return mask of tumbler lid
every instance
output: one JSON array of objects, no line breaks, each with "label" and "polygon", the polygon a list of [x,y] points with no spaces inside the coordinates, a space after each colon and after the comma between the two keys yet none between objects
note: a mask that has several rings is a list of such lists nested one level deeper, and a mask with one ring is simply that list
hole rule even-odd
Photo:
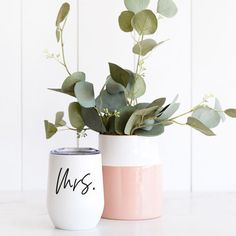
[{"label": "tumbler lid", "polygon": [[50,153],[50,154],[55,155],[91,155],[100,154],[100,151],[96,149],[92,148],[57,148],[59,149],[52,150]]}]

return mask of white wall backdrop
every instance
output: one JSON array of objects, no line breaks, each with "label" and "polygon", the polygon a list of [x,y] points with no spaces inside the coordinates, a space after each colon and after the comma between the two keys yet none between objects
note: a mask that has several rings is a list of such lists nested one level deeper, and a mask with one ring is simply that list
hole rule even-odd
[{"label": "white wall backdrop", "polygon": [[[44,1],[20,0],[9,0],[4,2],[4,10],[0,15],[0,25],[1,29],[0,46],[1,89],[0,96],[0,145],[1,149],[0,160],[0,190],[33,190],[46,188],[48,155],[50,149],[63,146],[74,146],[76,141],[73,133],[69,132],[65,133],[61,132],[49,141],[45,140],[43,119],[54,119],[54,114],[59,110],[66,110],[71,98],[48,91],[46,87],[59,87],[67,73],[54,61],[45,59],[43,51],[47,49],[52,52],[58,53],[60,49],[55,40],[55,29],[54,25],[57,11],[63,1],[59,0]],[[158,40],[171,39],[153,53],[147,61],[147,94],[141,99],[150,101],[157,97],[166,96],[170,102],[176,94],[180,95],[181,108],[179,112],[187,110],[193,105],[199,102],[206,93],[212,93],[218,96],[224,107],[236,107],[236,62],[235,57],[236,53],[236,17],[235,12],[236,2],[232,0],[227,0],[223,2],[219,0],[176,0],[179,10],[178,15],[172,19],[162,20],[159,25]],[[236,191],[236,156],[235,152],[236,120],[228,119],[226,123],[221,125],[216,131],[217,136],[209,138],[195,132],[186,127],[174,126],[167,129],[165,134],[159,137],[159,144],[164,165],[164,188],[168,191]],[[87,73],[87,79],[94,83],[97,92],[102,85],[108,73],[108,62],[113,62],[130,69],[134,68],[134,58],[131,52],[132,40],[129,34],[125,34],[119,30],[117,23],[117,17],[124,8],[122,0],[102,0],[98,1],[70,0],[71,10],[66,28],[65,38],[66,56],[72,72],[78,69]],[[83,140],[83,145],[97,147],[97,135],[90,132],[88,137]],[[154,0],[150,4],[156,4]]]}]

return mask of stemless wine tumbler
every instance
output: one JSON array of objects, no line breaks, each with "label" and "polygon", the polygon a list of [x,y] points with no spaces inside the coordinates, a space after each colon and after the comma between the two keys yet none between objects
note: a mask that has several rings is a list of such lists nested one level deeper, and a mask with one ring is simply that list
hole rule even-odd
[{"label": "stemless wine tumbler", "polygon": [[97,225],[101,217],[103,211],[104,203],[101,154],[98,150],[90,148],[62,148],[51,151],[49,161],[48,187],[47,200],[47,204],[49,215],[56,228],[68,230],[81,230],[93,228]]}]

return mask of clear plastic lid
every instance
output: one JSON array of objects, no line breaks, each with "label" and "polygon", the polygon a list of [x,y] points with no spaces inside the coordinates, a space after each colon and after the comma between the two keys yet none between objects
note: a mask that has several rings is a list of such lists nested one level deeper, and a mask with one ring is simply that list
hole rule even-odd
[{"label": "clear plastic lid", "polygon": [[50,153],[50,154],[55,155],[93,155],[100,154],[100,151],[96,149],[90,148],[57,148],[59,149],[52,150]]}]

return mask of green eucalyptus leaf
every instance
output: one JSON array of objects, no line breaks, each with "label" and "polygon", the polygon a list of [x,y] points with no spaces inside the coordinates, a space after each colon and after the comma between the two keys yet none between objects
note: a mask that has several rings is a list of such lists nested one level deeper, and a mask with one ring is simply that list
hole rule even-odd
[{"label": "green eucalyptus leaf", "polygon": [[160,106],[151,106],[153,107],[148,107],[138,110],[135,111],[136,115],[139,115],[143,117],[147,116],[154,115],[154,114],[159,107]]},{"label": "green eucalyptus leaf", "polygon": [[216,111],[208,107],[201,107],[192,113],[192,117],[193,117],[197,119],[203,123],[203,124],[209,128],[213,128],[217,126],[220,122],[221,119],[219,113]]},{"label": "green eucalyptus leaf", "polygon": [[162,41],[158,43],[155,40],[151,39],[146,39],[140,42],[135,45],[134,45],[133,49],[133,53],[139,55],[145,56],[146,55],[150,52],[155,48],[165,42],[166,41]]},{"label": "green eucalyptus leaf", "polygon": [[215,135],[211,129],[210,129],[206,126],[200,121],[197,119],[193,117],[188,117],[187,123],[186,124],[195,129],[208,136],[215,136]]},{"label": "green eucalyptus leaf", "polygon": [[[180,105],[180,103],[171,103],[171,104],[167,106],[164,110],[163,112],[162,110],[160,117],[159,115],[158,120],[165,120],[171,117],[178,109]],[[157,113],[156,115],[158,115]]]},{"label": "green eucalyptus leaf", "polygon": [[153,126],[151,130],[148,131],[143,129],[138,129],[133,133],[136,135],[141,136],[152,137],[160,135],[164,132],[164,125],[160,124],[159,125]]},{"label": "green eucalyptus leaf", "polygon": [[81,107],[79,103],[77,102],[72,102],[74,103],[70,103],[68,110],[69,114],[69,119],[72,126],[72,127],[76,128],[78,132],[81,132],[83,129],[85,124],[84,123],[83,119],[81,115]]},{"label": "green eucalyptus leaf", "polygon": [[139,128],[137,127],[142,126],[145,119],[145,118],[149,119],[147,118],[153,117],[156,111],[159,107],[160,106],[154,106],[152,107],[147,107],[142,109],[136,110],[135,111],[130,117],[125,127],[125,134],[130,135],[130,134],[132,135],[133,134],[133,130]]},{"label": "green eucalyptus leaf", "polygon": [[135,110],[138,110],[143,109],[149,107],[150,104],[148,103],[139,103],[134,106]]},{"label": "green eucalyptus leaf", "polygon": [[175,16],[177,12],[177,7],[175,3],[174,4],[173,0],[158,0],[157,12],[163,16],[170,18],[171,17]]},{"label": "green eucalyptus leaf", "polygon": [[125,126],[124,133],[127,135],[132,135],[132,130],[137,127],[141,125],[142,120],[142,116],[140,115],[135,114],[135,111],[130,117],[127,122]]},{"label": "green eucalyptus leaf", "polygon": [[155,33],[157,29],[158,23],[156,16],[151,10],[142,10],[144,11],[139,12],[132,18],[132,22],[131,22],[134,29],[137,31],[139,35],[146,35],[153,34]]},{"label": "green eucalyptus leaf", "polygon": [[123,11],[120,15],[118,21],[119,21],[119,25],[122,31],[127,32],[132,32],[133,30],[133,28],[131,24],[131,21],[134,15],[134,13],[130,11]]},{"label": "green eucalyptus leaf", "polygon": [[89,83],[90,82],[80,81],[82,82],[77,82],[74,88],[74,92],[75,94],[77,99],[81,106],[88,108],[90,107],[94,107],[95,106],[94,91],[93,84]]},{"label": "green eucalyptus leaf", "polygon": [[75,95],[74,91],[70,92],[65,92],[61,90],[63,89],[59,88],[48,88],[49,90],[61,93],[66,94],[70,96],[75,97]]},{"label": "green eucalyptus leaf", "polygon": [[59,29],[57,27],[56,32],[56,36],[57,42],[59,42],[61,37],[61,33]]},{"label": "green eucalyptus leaf", "polygon": [[130,117],[133,113],[135,111],[135,107],[130,106],[126,106],[122,108],[119,112],[120,113],[119,117],[116,117],[115,120],[115,129],[116,133],[120,134],[121,135],[125,134],[124,133],[125,127]]},{"label": "green eucalyptus leaf", "polygon": [[110,73],[110,74],[112,78],[115,82],[119,83],[125,87],[126,87],[130,79],[130,75],[128,71],[125,70],[119,66],[115,64],[111,63],[109,63]]},{"label": "green eucalyptus leaf", "polygon": [[133,12],[136,13],[145,9],[148,7],[150,0],[124,0],[125,5],[128,10]]},{"label": "green eucalyptus leaf", "polygon": [[133,99],[135,99],[140,97],[145,94],[146,89],[146,85],[144,80],[139,74],[134,80],[130,80],[129,84],[128,84],[126,89],[127,93],[127,97]]},{"label": "green eucalyptus leaf", "polygon": [[147,126],[143,128],[141,129],[147,131],[148,131],[152,130],[153,126],[155,122],[155,121],[151,119],[146,119],[148,120],[144,120],[144,126]]},{"label": "green eucalyptus leaf", "polygon": [[133,97],[136,99],[140,97],[145,94],[146,88],[146,84],[143,78],[144,77],[142,77],[139,75],[138,75],[135,80],[135,81],[132,91],[133,89]]},{"label": "green eucalyptus leaf", "polygon": [[115,82],[111,77],[112,76],[109,76],[107,81],[106,88],[107,92],[112,95],[115,94],[123,92],[125,92],[125,87],[119,83]]},{"label": "green eucalyptus leaf", "polygon": [[107,109],[111,112],[115,112],[113,111],[118,110],[122,107],[126,106],[127,104],[126,98],[124,93],[110,94],[105,90],[103,90],[96,99],[96,107],[101,111],[105,110],[103,109]]},{"label": "green eucalyptus leaf", "polygon": [[99,115],[98,111],[94,107],[90,108],[81,107],[81,115],[84,121],[85,125],[89,127],[91,129],[97,132],[101,133],[105,133],[106,131],[106,129],[102,121],[102,119]]},{"label": "green eucalyptus leaf", "polygon": [[63,119],[64,115],[64,112],[57,112],[56,115],[55,121],[55,125],[56,127],[65,126],[66,124],[66,123]]},{"label": "green eucalyptus leaf", "polygon": [[64,3],[63,3],[58,13],[56,21],[56,26],[57,26],[62,22],[64,21],[68,14],[70,9],[70,5],[66,2]]},{"label": "green eucalyptus leaf", "polygon": [[47,139],[51,138],[57,131],[57,129],[55,125],[51,123],[46,120],[45,119],[44,124],[46,136]]},{"label": "green eucalyptus leaf", "polygon": [[227,115],[232,118],[236,118],[236,109],[230,108],[231,109],[227,109],[224,111],[226,115]]},{"label": "green eucalyptus leaf", "polygon": [[115,135],[116,134],[115,127],[115,116],[111,116],[113,117],[110,117],[107,123],[106,127],[107,133],[111,135]]},{"label": "green eucalyptus leaf", "polygon": [[219,116],[220,116],[222,121],[224,122],[226,118],[223,110],[222,109],[220,102],[216,97],[215,99],[215,110],[218,111]]},{"label": "green eucalyptus leaf", "polygon": [[155,100],[150,104],[147,106],[150,107],[156,106],[161,107],[165,104],[166,98],[159,98]]},{"label": "green eucalyptus leaf", "polygon": [[74,92],[74,87],[77,82],[85,81],[85,73],[81,72],[76,72],[72,74],[65,79],[62,85],[62,91],[65,92]]}]

